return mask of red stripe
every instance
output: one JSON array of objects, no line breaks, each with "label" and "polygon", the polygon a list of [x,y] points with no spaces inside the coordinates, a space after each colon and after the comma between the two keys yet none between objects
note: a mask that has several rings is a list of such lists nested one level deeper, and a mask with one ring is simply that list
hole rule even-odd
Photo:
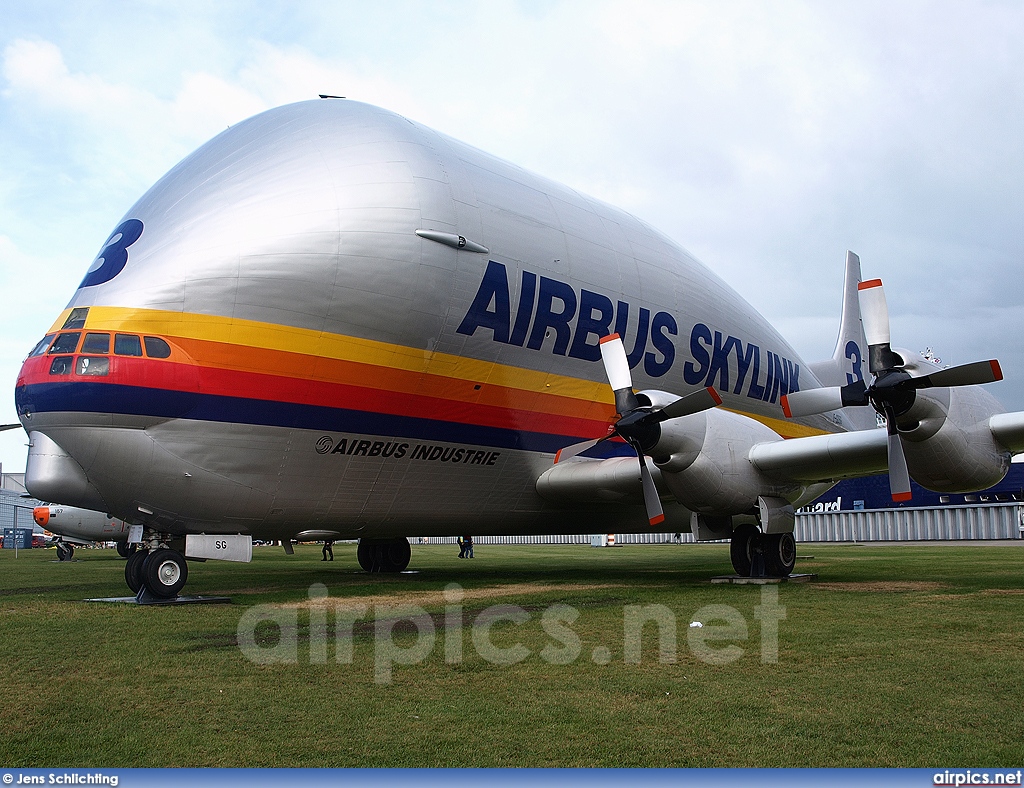
[{"label": "red stripe", "polygon": [[620,339],[620,336],[616,333],[612,333],[614,334],[607,335],[599,339],[599,345],[609,341],[614,341],[612,340]]},{"label": "red stripe", "polygon": [[912,499],[912,492],[905,492],[903,493],[893,493],[892,496],[893,501],[899,502],[908,501]]},{"label": "red stripe", "polygon": [[1003,374],[998,360],[994,359],[990,361],[992,371],[996,381],[1003,379]]},{"label": "red stripe", "polygon": [[858,284],[858,290],[865,290],[870,288],[883,286],[881,279],[874,279],[872,280],[865,281]]}]

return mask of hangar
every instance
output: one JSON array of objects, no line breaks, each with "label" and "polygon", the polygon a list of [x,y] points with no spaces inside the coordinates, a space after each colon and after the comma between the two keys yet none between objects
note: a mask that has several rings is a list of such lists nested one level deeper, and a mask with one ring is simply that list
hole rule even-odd
[{"label": "hangar", "polygon": [[0,466],[0,533],[8,529],[16,528],[21,529],[31,529],[35,534],[42,531],[35,523],[33,519],[33,508],[39,504],[35,499],[25,498],[24,474],[3,473]]}]

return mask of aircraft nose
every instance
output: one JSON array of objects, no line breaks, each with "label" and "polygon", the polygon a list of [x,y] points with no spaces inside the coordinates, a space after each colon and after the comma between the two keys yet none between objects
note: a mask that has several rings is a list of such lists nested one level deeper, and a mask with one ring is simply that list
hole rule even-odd
[{"label": "aircraft nose", "polygon": [[40,526],[45,526],[48,524],[50,517],[50,511],[48,506],[41,506],[33,508],[33,520]]},{"label": "aircraft nose", "polygon": [[42,432],[33,431],[29,433],[29,452],[26,465],[25,480],[26,490],[36,498],[99,511],[107,510],[106,504],[80,464],[52,439]]},{"label": "aircraft nose", "polygon": [[33,359],[29,358],[23,363],[18,375],[15,386],[15,400],[16,412],[19,419],[20,425],[28,431],[32,413],[34,412],[34,406],[29,395],[28,382],[28,373],[27,368]]}]

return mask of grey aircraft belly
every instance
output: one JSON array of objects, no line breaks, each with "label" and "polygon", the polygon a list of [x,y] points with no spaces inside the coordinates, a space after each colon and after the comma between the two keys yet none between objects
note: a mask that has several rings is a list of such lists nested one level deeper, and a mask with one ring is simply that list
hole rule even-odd
[{"label": "grey aircraft belly", "polygon": [[[1024,422],[975,386],[1001,376],[995,361],[946,370],[944,379],[916,355],[890,348],[882,288],[860,281],[859,260],[850,253],[839,340],[833,358],[808,365],[753,308],[682,248],[628,214],[379,108],[337,99],[282,106],[232,127],[183,160],[144,195],[111,233],[64,312],[26,360],[16,390],[19,419],[31,438],[25,486],[37,497],[109,513],[144,527],[134,583],[159,596],[176,594],[187,572],[182,554],[232,558],[208,546],[204,534],[236,539],[359,538],[363,568],[392,570],[408,564],[407,536],[636,530],[652,524],[704,538],[732,538],[736,570],[747,573],[759,552],[774,573],[792,569],[792,512],[840,478],[901,468],[934,490],[985,487],[1003,476],[1012,453],[1024,449]],[[875,421],[869,403],[889,419],[890,430],[857,430]]]}]

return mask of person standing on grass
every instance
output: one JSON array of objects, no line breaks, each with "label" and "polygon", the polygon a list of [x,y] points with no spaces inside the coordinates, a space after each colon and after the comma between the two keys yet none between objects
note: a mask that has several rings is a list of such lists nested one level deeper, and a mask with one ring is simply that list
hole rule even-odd
[{"label": "person standing on grass", "polygon": [[457,538],[457,542],[460,548],[459,556],[457,557],[461,559],[466,557],[466,546],[465,539],[462,535]]},{"label": "person standing on grass", "polygon": [[334,560],[332,545],[333,544],[331,540],[325,540],[324,545],[322,551],[323,556],[322,561]]},{"label": "person standing on grass", "polygon": [[465,557],[470,558],[474,558],[473,547],[473,540],[472,536],[463,536],[463,542]]}]

